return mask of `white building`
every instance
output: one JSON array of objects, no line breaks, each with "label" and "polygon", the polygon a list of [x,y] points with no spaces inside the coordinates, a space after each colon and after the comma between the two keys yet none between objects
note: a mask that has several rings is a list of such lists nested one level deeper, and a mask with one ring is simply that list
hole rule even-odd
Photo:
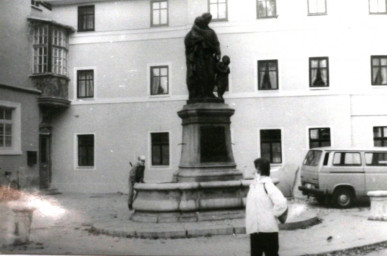
[{"label": "white building", "polygon": [[[77,32],[70,34],[68,47],[61,63],[67,68],[68,86],[68,98],[71,102],[70,107],[51,119],[51,159],[52,177],[51,186],[61,191],[92,192],[126,192],[129,162],[135,163],[137,154],[147,155],[145,182],[169,182],[179,165],[182,134],[181,119],[176,115],[186,102],[188,95],[185,80],[186,72],[184,38],[198,15],[210,11],[214,17],[210,27],[217,32],[223,54],[231,57],[230,85],[224,101],[236,110],[231,125],[234,156],[238,168],[247,178],[253,170],[253,160],[259,156],[271,158],[273,175],[280,179],[280,187],[285,194],[290,195],[297,169],[308,149],[313,146],[328,145],[337,147],[387,145],[387,37],[384,24],[387,20],[387,9],[385,1],[371,0],[350,1],[311,0],[159,0],[50,0],[51,10],[48,16],[35,14],[30,20],[49,19],[51,23],[66,28],[73,27]],[[35,53],[35,65],[40,62],[39,53]]]}]

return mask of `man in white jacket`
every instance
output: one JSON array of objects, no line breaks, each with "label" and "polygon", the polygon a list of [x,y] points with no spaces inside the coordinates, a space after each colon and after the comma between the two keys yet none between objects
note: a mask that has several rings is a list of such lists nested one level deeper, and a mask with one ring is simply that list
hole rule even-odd
[{"label": "man in white jacket", "polygon": [[270,177],[270,162],[265,159],[258,158],[254,162],[257,173],[252,184],[250,186],[246,201],[246,233],[250,234],[251,252],[252,256],[261,256],[264,252],[266,256],[278,256],[279,245],[278,234],[279,231],[277,218],[287,210],[287,201],[281,192],[273,183]]}]

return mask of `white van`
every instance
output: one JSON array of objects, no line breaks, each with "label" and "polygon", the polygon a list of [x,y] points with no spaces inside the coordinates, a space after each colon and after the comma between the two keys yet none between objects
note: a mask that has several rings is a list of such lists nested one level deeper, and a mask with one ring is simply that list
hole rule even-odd
[{"label": "white van", "polygon": [[306,156],[301,168],[301,186],[298,188],[306,195],[315,197],[320,202],[331,202],[336,206],[342,208],[349,207],[356,198],[366,197],[368,191],[379,190],[387,190],[387,148],[353,149],[354,148],[340,149],[328,147],[310,149]]}]

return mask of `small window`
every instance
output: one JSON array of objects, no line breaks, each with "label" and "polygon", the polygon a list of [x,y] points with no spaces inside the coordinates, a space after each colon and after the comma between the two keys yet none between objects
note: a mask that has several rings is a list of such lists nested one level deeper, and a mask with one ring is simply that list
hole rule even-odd
[{"label": "small window", "polygon": [[365,153],[366,164],[370,166],[387,166],[387,153],[381,152],[373,152],[371,153]]},{"label": "small window", "polygon": [[321,158],[322,152],[323,151],[315,150],[310,150],[307,154],[304,160],[303,164],[309,166],[318,166],[319,163]]},{"label": "small window", "polygon": [[78,70],[77,73],[77,97],[80,98],[93,98],[94,96],[94,71],[92,70]]},{"label": "small window", "polygon": [[78,135],[78,166],[86,167],[90,167],[94,166],[94,135]]},{"label": "small window", "polygon": [[386,0],[369,0],[369,10],[370,14],[386,14],[387,12],[387,7]]},{"label": "small window", "polygon": [[78,31],[82,32],[89,31],[94,31],[95,29],[95,10],[94,6],[79,6],[78,9]]},{"label": "small window", "polygon": [[278,90],[278,61],[276,60],[267,60],[263,61],[258,61],[258,90]]},{"label": "small window", "polygon": [[314,57],[309,59],[309,67],[310,83],[310,87],[328,87],[329,85],[329,75],[328,58],[326,57]]},{"label": "small window", "polygon": [[276,8],[276,1],[274,0],[257,0],[257,19],[264,18],[270,18],[277,17]]},{"label": "small window", "polygon": [[162,133],[151,133],[151,142],[152,158],[151,156],[152,161],[152,165],[164,166],[168,166],[170,161],[169,160],[169,134],[168,132],[164,132]]},{"label": "small window", "polygon": [[12,142],[13,140],[13,125],[14,127],[12,115],[13,113],[13,109],[0,106],[0,149],[7,149],[12,148],[13,144]]},{"label": "small window", "polygon": [[227,20],[227,0],[208,0],[209,8],[209,12],[211,13],[213,21]]},{"label": "small window", "polygon": [[273,129],[275,130],[261,130],[260,132],[261,148],[261,157],[266,159],[270,161],[272,163],[277,164],[282,163],[282,159],[281,138],[281,130],[277,129]]},{"label": "small window", "polygon": [[168,66],[158,66],[154,67],[151,67],[151,85],[150,92],[151,90],[151,95],[165,95],[169,93],[169,77]]},{"label": "small window", "polygon": [[326,15],[327,13],[327,11],[326,0],[308,0],[308,15]]},{"label": "small window", "polygon": [[328,164],[330,152],[327,152],[324,157],[323,166],[327,166]]},{"label": "small window", "polygon": [[387,127],[375,127],[373,128],[374,142],[374,146],[377,147],[387,147]]},{"label": "small window", "polygon": [[334,154],[333,165],[338,166],[360,166],[361,164],[361,160],[360,153],[344,152],[338,152]]},{"label": "small window", "polygon": [[152,1],[151,2],[151,26],[161,26],[168,25],[168,1],[158,0],[154,0]]},{"label": "small window", "polygon": [[331,139],[330,128],[313,128],[309,129],[309,146],[310,148],[323,147],[331,146]]},{"label": "small window", "polygon": [[372,85],[387,85],[387,56],[371,56],[371,69],[372,81]]}]

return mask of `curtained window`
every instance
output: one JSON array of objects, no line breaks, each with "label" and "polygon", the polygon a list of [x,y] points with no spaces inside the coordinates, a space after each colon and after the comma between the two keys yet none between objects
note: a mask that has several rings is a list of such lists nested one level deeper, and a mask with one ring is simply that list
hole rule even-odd
[{"label": "curtained window", "polygon": [[13,135],[13,122],[12,115],[13,109],[4,107],[0,107],[0,148],[8,148],[12,147],[12,142],[13,138],[12,133]]},{"label": "curtained window", "polygon": [[276,8],[276,1],[274,0],[257,0],[256,5],[257,3],[257,19],[262,18],[266,18],[277,17]]},{"label": "curtained window", "polygon": [[151,25],[154,26],[159,26],[168,25],[168,1],[164,0],[155,0],[151,1]]},{"label": "curtained window", "polygon": [[82,32],[89,31],[94,31],[95,29],[95,10],[94,6],[79,6],[78,9],[78,31]]},{"label": "curtained window", "polygon": [[310,87],[328,87],[329,85],[329,72],[328,61],[328,57],[314,57],[309,59],[309,63],[310,83]]},{"label": "curtained window", "polygon": [[375,127],[373,128],[374,146],[377,147],[387,147],[387,127]]},{"label": "curtained window", "polygon": [[266,60],[264,61],[258,61],[258,90],[277,90],[278,88],[278,61],[276,60]]},{"label": "curtained window", "polygon": [[80,98],[93,98],[94,96],[94,71],[92,70],[78,70],[77,73],[77,97]]},{"label": "curtained window", "polygon": [[213,21],[222,20],[227,20],[227,0],[208,0],[209,8],[209,12],[211,13]]},{"label": "curtained window", "polygon": [[372,85],[387,85],[387,56],[371,56],[371,65]]},{"label": "curtained window", "polygon": [[168,70],[168,66],[158,66],[156,67],[151,67],[151,95],[164,95],[168,94],[168,79],[169,81],[168,75],[169,77]]}]

